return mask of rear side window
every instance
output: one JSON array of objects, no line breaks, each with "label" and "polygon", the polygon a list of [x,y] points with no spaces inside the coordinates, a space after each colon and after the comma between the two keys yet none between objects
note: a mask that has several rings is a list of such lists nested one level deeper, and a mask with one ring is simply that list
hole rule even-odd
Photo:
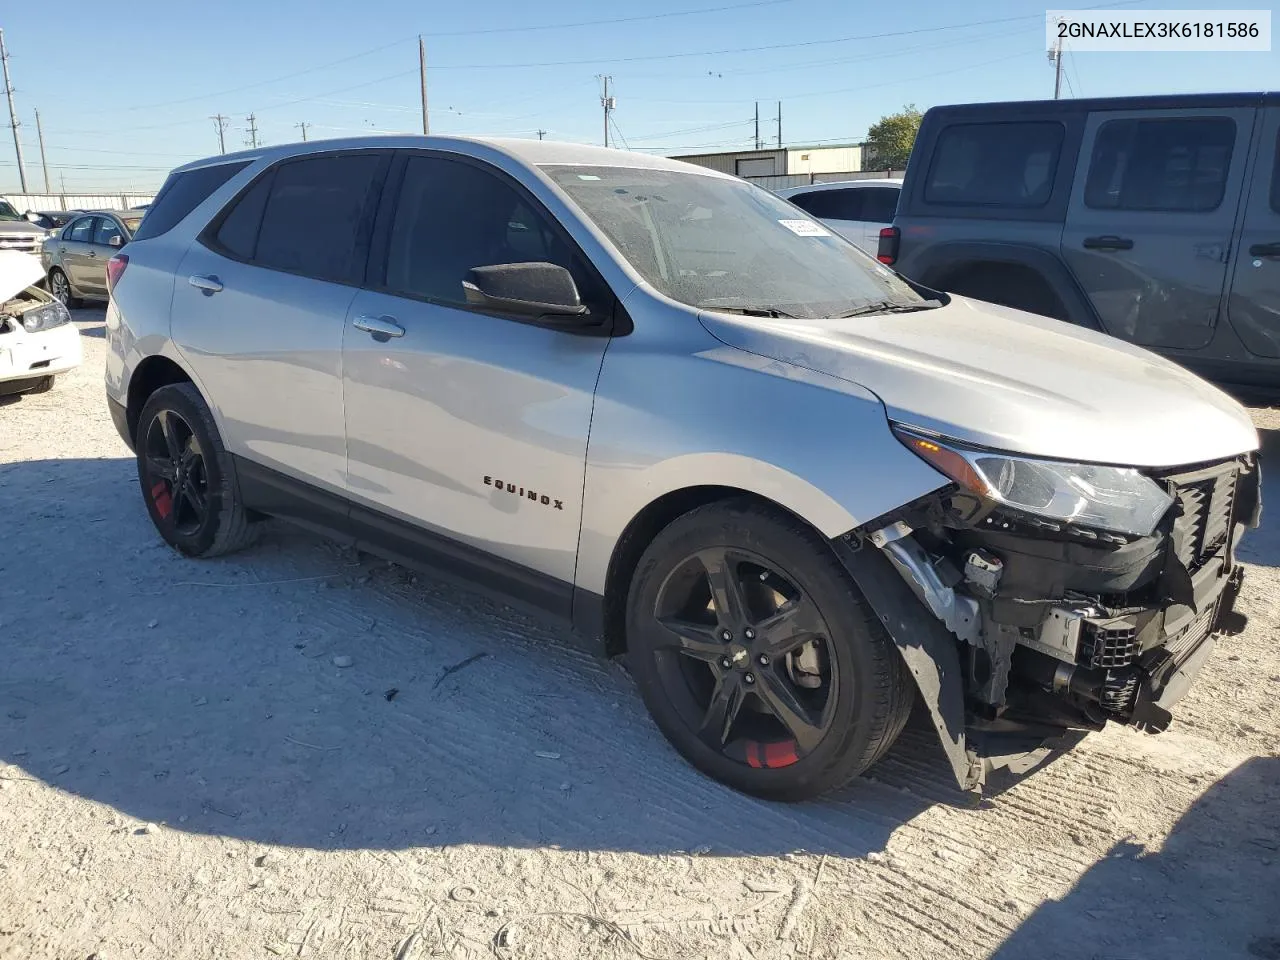
[{"label": "rear side window", "polygon": [[935,145],[925,189],[925,200],[932,203],[997,206],[1031,208],[1044,206],[1050,199],[1064,136],[1064,126],[1055,122],[1003,122],[952,125],[943,131]]},{"label": "rear side window", "polygon": [[1222,202],[1236,134],[1235,122],[1226,116],[1170,119],[1126,119],[1109,121],[1100,127],[1095,142],[1085,189],[1085,206],[1097,209],[1176,212],[1207,212],[1218,208]]},{"label": "rear side window", "polygon": [[133,239],[144,240],[166,233],[233,176],[247,166],[250,161],[243,161],[209,166],[170,175],[145,213]]},{"label": "rear side window", "polygon": [[867,187],[860,190],[864,195],[862,214],[861,219],[865,221],[886,224],[891,223],[894,218],[901,189],[893,187]]},{"label": "rear side window", "polygon": [[263,215],[274,177],[274,170],[257,180],[233,202],[231,206],[223,215],[210,245],[222,252],[240,260],[251,261],[256,253],[258,235]]},{"label": "rear side window", "polygon": [[322,155],[288,162],[277,168],[266,203],[252,260],[256,265],[346,284],[361,279],[370,225],[387,157],[379,154]]},{"label": "rear side window", "polygon": [[815,191],[791,197],[791,201],[802,209],[819,219],[860,220],[866,219],[863,215],[863,190],[850,188]]}]

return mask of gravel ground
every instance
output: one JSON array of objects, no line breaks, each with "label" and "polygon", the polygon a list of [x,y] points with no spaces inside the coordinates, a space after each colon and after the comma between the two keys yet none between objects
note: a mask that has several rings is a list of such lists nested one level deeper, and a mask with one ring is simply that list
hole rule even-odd
[{"label": "gravel ground", "polygon": [[[506,957],[761,960],[765,958],[1280,958],[1280,609],[1280,537],[1273,523],[1245,542],[1247,633],[1223,642],[1169,731],[1155,738],[1115,726],[977,803],[954,791],[927,730],[915,723],[874,774],[826,801],[786,807],[739,796],[689,770],[653,729],[624,671],[576,650],[569,638],[500,605],[272,523],[255,549],[220,561],[187,561],[166,548],[152,530],[136,490],[133,462],[111,426],[102,397],[102,311],[79,311],[87,360],[50,393],[0,405],[0,509],[7,535],[0,559],[0,958]],[[1267,458],[1280,462],[1280,414],[1258,410]]]}]

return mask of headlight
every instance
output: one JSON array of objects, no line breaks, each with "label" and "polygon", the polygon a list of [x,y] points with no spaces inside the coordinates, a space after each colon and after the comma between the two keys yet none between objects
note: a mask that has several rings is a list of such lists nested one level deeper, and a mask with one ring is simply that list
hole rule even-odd
[{"label": "headlight", "polygon": [[1149,536],[1172,503],[1172,498],[1152,480],[1135,469],[1042,460],[967,447],[957,442],[910,431],[895,425],[894,432],[907,447],[965,489],[1009,507],[1041,517],[1094,528],[1140,536]]},{"label": "headlight", "polygon": [[28,311],[22,315],[22,325],[27,332],[33,333],[48,330],[70,322],[71,318],[66,308],[60,302],[53,302]]}]

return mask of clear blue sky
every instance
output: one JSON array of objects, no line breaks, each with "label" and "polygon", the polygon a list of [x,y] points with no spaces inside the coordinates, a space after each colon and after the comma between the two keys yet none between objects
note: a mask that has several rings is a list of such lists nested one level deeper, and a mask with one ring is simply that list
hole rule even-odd
[{"label": "clear blue sky", "polygon": [[[239,0],[197,5],[155,1],[60,0],[53,4],[8,3],[0,16],[10,54],[31,189],[43,189],[33,111],[41,110],[54,190],[63,176],[68,190],[155,189],[173,164],[218,152],[212,113],[229,115],[228,151],[244,144],[247,114],[255,113],[266,144],[299,139],[298,122],[309,122],[311,138],[419,130],[416,34],[427,34],[432,132],[507,135],[600,142],[602,124],[597,74],[613,75],[617,127],[630,147],[672,152],[750,146],[754,100],[761,99],[761,135],[774,139],[776,102],[782,99],[784,144],[859,140],[879,117],[904,105],[1052,96],[1052,67],[1044,53],[1044,3],[998,0],[980,5],[918,0],[909,4],[839,0],[672,0],[608,5],[588,0],[470,0],[466,2]],[[1280,88],[1280,52],[1263,53],[1069,53],[1065,60],[1071,93],[1087,96]],[[16,191],[18,179],[9,130],[0,130],[0,191]],[[1210,5],[1156,0],[1123,4],[1122,9],[1188,9]],[[632,22],[562,25],[630,17]]]}]

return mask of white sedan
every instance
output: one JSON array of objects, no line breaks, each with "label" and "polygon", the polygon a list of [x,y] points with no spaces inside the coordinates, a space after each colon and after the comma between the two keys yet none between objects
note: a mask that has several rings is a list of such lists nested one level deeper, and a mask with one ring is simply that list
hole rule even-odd
[{"label": "white sedan", "polygon": [[28,392],[43,392],[52,388],[55,376],[73,369],[81,362],[82,354],[79,332],[66,308],[50,294],[36,285],[45,277],[39,259],[26,253],[0,250],[0,396]]},{"label": "white sedan", "polygon": [[778,195],[798,206],[871,255],[877,256],[880,229],[892,224],[903,180],[894,178],[871,179],[811,184],[777,191]]}]

